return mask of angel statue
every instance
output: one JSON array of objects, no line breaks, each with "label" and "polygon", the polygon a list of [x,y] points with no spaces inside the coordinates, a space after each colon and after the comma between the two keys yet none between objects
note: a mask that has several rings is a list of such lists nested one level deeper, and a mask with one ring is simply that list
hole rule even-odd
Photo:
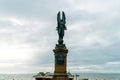
[{"label": "angel statue", "polygon": [[57,29],[59,37],[58,42],[59,44],[63,44],[64,31],[64,30],[68,30],[67,29],[65,25],[66,23],[65,19],[66,21],[65,14],[62,10],[62,20],[61,17],[60,10],[57,15],[57,21],[58,25],[57,23]]}]

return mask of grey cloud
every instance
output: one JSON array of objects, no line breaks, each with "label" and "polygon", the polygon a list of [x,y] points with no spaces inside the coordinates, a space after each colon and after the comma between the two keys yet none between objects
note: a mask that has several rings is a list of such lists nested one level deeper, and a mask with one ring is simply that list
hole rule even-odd
[{"label": "grey cloud", "polygon": [[76,52],[74,49],[70,49],[75,51],[72,51],[71,50],[68,60],[71,62],[69,63],[74,62],[73,64],[78,65],[86,65],[95,64],[93,65],[98,64],[105,64],[106,62],[113,61],[118,61],[120,56],[118,53],[119,53],[119,50],[117,49],[111,48],[113,49],[109,48],[103,48],[105,49],[100,49],[86,50],[88,49],[82,50],[77,50]]},{"label": "grey cloud", "polygon": [[33,0],[35,1],[31,0],[25,0],[27,1],[21,0],[16,0],[18,1],[14,0],[9,1],[7,0],[2,0],[0,1],[1,7],[0,5],[1,10],[1,14],[3,12],[5,14],[10,15],[14,15],[19,16],[24,18],[26,17],[32,19],[30,18],[35,19],[33,18],[38,19],[46,20],[54,18],[54,16],[58,11],[62,9],[63,10],[69,10],[71,9],[66,7],[68,6],[70,7],[69,3],[66,2],[68,1],[62,1],[64,0],[59,1],[53,0],[54,1],[42,0]]},{"label": "grey cloud", "polygon": [[[28,20],[29,25],[18,25],[16,26],[11,23],[8,21],[0,21],[1,25],[0,26],[1,29],[8,29],[6,30],[12,29],[16,31],[16,32],[7,33],[1,34],[2,37],[6,39],[16,40],[16,38],[21,39],[23,42],[33,44],[38,48],[40,49],[44,49],[43,52],[39,50],[33,57],[26,65],[29,65],[34,67],[37,66],[37,67],[42,65],[44,66],[54,64],[54,54],[52,51],[57,43],[58,35],[57,37],[56,26],[56,15],[59,10],[64,10],[66,14],[67,20],[67,25],[68,29],[65,34],[64,40],[66,45],[69,50],[68,57],[68,65],[71,66],[75,66],[92,65],[90,64],[97,65],[101,65],[106,66],[102,64],[104,64],[111,61],[119,61],[120,57],[119,52],[119,34],[117,34],[119,31],[119,22],[120,16],[118,15],[117,14],[115,18],[110,15],[114,13],[91,13],[89,11],[81,10],[75,10],[67,0],[65,1],[62,0],[58,1],[52,0],[54,1],[42,0],[24,0],[26,1],[20,0],[11,0],[9,1],[5,0],[1,0],[0,3],[0,9],[1,14],[5,13],[4,16],[16,16],[25,20]],[[90,34],[94,34],[112,44],[105,46],[99,42],[92,41],[96,44],[88,46],[85,46],[86,43],[83,44],[82,41],[84,41],[86,37],[90,35]],[[35,20],[41,23],[41,21],[45,23],[47,25],[41,25],[39,24],[35,25],[30,23]],[[74,30],[70,29],[72,24],[73,26],[74,24],[78,24],[78,25]],[[85,24],[88,22],[92,24],[90,25],[85,25],[81,25],[83,21]],[[36,29],[33,31],[34,27]],[[80,29],[83,28],[82,30]]]}]

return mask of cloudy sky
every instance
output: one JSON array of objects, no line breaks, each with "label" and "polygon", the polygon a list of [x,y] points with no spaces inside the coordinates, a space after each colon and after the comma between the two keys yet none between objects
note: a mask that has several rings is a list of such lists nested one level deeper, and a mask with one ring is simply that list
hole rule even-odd
[{"label": "cloudy sky", "polygon": [[118,0],[0,0],[0,73],[37,73],[43,71],[48,72],[54,72],[54,54],[52,50],[54,49],[56,44],[57,44],[58,36],[56,29],[57,23],[56,18],[58,11],[64,11],[66,15],[67,21],[66,25],[67,27],[67,31],[65,31],[64,42],[66,45],[69,51],[68,56],[68,68],[67,66],[68,71],[75,72],[104,72],[108,73],[115,72],[113,73],[120,72],[120,21],[120,1]]}]

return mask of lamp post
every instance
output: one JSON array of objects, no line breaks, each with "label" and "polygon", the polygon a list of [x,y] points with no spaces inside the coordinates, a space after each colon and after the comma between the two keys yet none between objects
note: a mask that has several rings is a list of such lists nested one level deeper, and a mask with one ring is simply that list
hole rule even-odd
[{"label": "lamp post", "polygon": [[77,80],[77,76],[78,78],[79,76],[76,72],[75,77],[76,75],[76,80]]}]

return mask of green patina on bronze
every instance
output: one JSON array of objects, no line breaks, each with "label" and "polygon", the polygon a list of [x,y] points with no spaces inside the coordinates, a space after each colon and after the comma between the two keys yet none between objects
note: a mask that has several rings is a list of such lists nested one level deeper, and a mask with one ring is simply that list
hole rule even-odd
[{"label": "green patina on bronze", "polygon": [[62,54],[59,54],[55,55],[56,60],[56,64],[60,65],[64,64],[64,55]]},{"label": "green patina on bronze", "polygon": [[58,25],[57,23],[57,29],[59,37],[58,42],[59,44],[63,44],[64,31],[64,30],[68,30],[67,29],[65,25],[66,23],[66,19],[65,14],[66,13],[62,12],[62,20],[61,17],[60,12],[58,12],[57,17],[57,21]]}]

